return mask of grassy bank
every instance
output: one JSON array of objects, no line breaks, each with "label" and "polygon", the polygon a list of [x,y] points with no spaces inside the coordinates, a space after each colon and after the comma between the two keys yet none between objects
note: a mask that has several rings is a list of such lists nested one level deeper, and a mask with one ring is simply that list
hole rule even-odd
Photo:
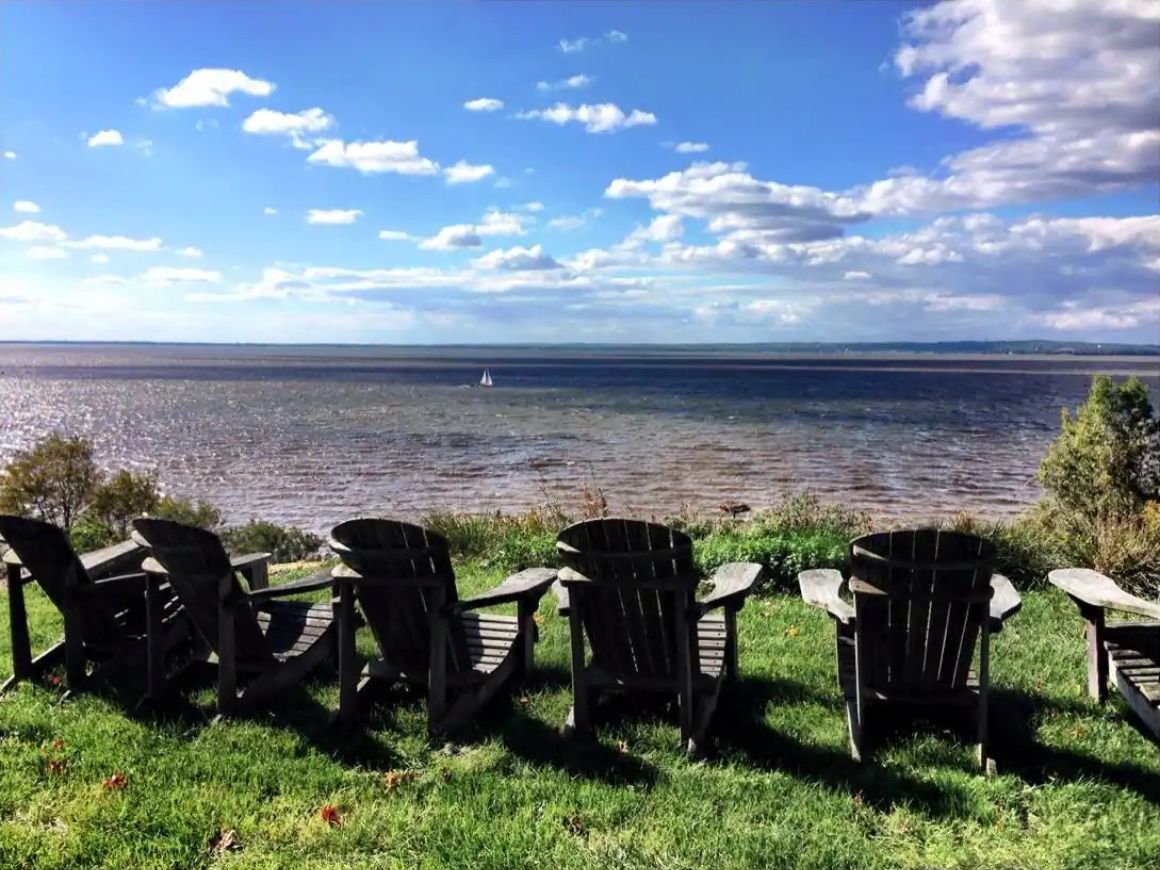
[{"label": "grassy bank", "polygon": [[[556,736],[569,706],[567,627],[545,599],[536,678],[510,696],[499,698],[474,727],[451,745],[428,745],[422,698],[399,691],[375,711],[365,737],[338,742],[323,727],[337,694],[332,679],[309,683],[254,720],[210,725],[212,698],[207,682],[192,681],[185,699],[161,717],[133,718],[108,699],[86,695],[62,702],[54,685],[26,685],[0,700],[0,866],[7,867],[649,867],[907,867],[1154,868],[1160,855],[1160,752],[1140,734],[1119,698],[1099,709],[1084,694],[1084,644],[1073,605],[1053,589],[1030,592],[1023,610],[994,641],[992,725],[999,775],[988,779],[975,773],[969,740],[941,723],[887,725],[880,733],[873,762],[858,766],[847,760],[845,723],[835,682],[831,623],[774,586],[750,602],[739,618],[743,679],[718,715],[715,751],[693,763],[676,750],[675,712],[626,706],[605,710],[596,747],[572,746]],[[544,546],[531,529],[486,527],[510,547],[496,550],[479,525],[475,556],[460,565],[461,588],[479,591],[502,578],[504,565]],[[53,640],[61,628],[52,607],[35,595],[31,615],[38,644]],[[707,559],[729,556],[746,534],[719,528],[701,535]],[[783,529],[791,552],[805,552],[804,540]],[[6,639],[0,650],[0,675],[11,671]],[[825,549],[831,529],[808,545]]]}]

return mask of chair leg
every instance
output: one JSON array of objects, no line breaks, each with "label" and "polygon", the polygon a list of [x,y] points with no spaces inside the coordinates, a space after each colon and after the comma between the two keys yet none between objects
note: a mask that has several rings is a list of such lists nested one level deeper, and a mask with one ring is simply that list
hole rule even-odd
[{"label": "chair leg", "polygon": [[846,707],[851,758],[857,762],[862,762],[864,753],[864,730],[856,699],[848,698],[846,702]]},{"label": "chair leg", "polygon": [[9,624],[12,656],[13,676],[3,686],[0,691],[5,690],[20,680],[31,678],[35,673],[33,662],[23,590],[22,568],[17,565],[7,565],[6,571],[9,613]]},{"label": "chair leg", "polygon": [[564,736],[588,736],[591,732],[591,709],[592,693],[585,680],[586,665],[585,661],[584,632],[580,611],[579,602],[574,601],[569,613],[571,648],[571,669],[573,693],[573,704],[563,728]]},{"label": "chair leg", "polygon": [[359,716],[358,686],[359,676],[356,647],[356,631],[354,601],[354,591],[350,583],[339,584],[337,621],[338,641],[339,705],[337,718],[343,728],[352,728],[358,724]]}]

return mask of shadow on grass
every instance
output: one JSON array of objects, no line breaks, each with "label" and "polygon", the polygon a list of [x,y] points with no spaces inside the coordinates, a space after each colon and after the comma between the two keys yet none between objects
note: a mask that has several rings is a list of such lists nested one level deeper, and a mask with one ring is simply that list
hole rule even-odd
[{"label": "shadow on grass", "polygon": [[[1036,739],[1035,722],[1039,719],[1061,714],[1092,716],[1095,710],[1091,705],[1001,687],[991,689],[991,750],[1001,771],[1014,773],[1030,784],[1039,785],[1053,778],[1102,780],[1135,792],[1155,806],[1160,806],[1160,775],[1134,764],[1110,763],[1097,757],[1099,745],[1089,744],[1093,754],[1048,745]],[[1130,722],[1143,739],[1155,744],[1155,740],[1141,728],[1135,716],[1128,713]]]}]

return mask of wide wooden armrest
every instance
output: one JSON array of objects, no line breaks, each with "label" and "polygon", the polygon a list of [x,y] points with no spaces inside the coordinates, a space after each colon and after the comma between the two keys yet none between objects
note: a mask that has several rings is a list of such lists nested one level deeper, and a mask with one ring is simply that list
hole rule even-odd
[{"label": "wide wooden armrest", "polygon": [[1005,576],[994,572],[991,578],[991,585],[993,592],[989,605],[990,631],[995,634],[1000,631],[1005,620],[1019,611],[1022,605],[1022,598],[1009,579]]},{"label": "wide wooden armrest", "polygon": [[734,607],[739,609],[744,603],[745,599],[752,591],[764,572],[764,566],[754,563],[728,563],[718,568],[713,577],[713,588],[709,595],[702,599],[694,605],[694,615],[698,617],[714,609],[725,607]]},{"label": "wide wooden armrest", "polygon": [[147,575],[141,572],[114,576],[100,579],[89,584],[78,585],[75,589],[82,594],[103,594],[108,592],[112,589],[118,589],[139,585],[143,591]]},{"label": "wide wooden armrest", "polygon": [[841,572],[834,569],[815,569],[799,572],[798,580],[803,600],[807,603],[825,610],[841,625],[853,625],[855,613],[853,606],[840,598],[839,593],[843,580]]},{"label": "wide wooden armrest", "polygon": [[230,556],[231,567],[235,570],[243,570],[253,565],[268,562],[272,557],[271,553],[257,552],[238,556]]},{"label": "wide wooden armrest", "polygon": [[268,599],[284,597],[331,588],[333,581],[332,574],[329,569],[324,569],[306,578],[288,583],[250,591],[243,590],[246,598],[252,602],[262,601]]},{"label": "wide wooden armrest", "polygon": [[143,560],[141,564],[141,570],[145,573],[151,575],[160,575],[168,577],[168,573],[164,566],[158,561],[154,557],[150,556]]},{"label": "wide wooden armrest", "polygon": [[145,553],[139,543],[133,540],[126,540],[101,549],[80,555],[82,565],[91,578],[95,579],[131,565],[135,568],[139,562],[136,557]]},{"label": "wide wooden armrest", "polygon": [[557,577],[551,588],[557,602],[557,612],[559,616],[568,616],[570,609],[570,599],[568,590]]},{"label": "wide wooden armrest", "polygon": [[558,572],[554,569],[540,567],[527,569],[510,576],[502,583],[491,590],[472,598],[453,602],[448,609],[453,612],[457,612],[508,603],[523,599],[538,600],[555,580]]},{"label": "wide wooden armrest", "polygon": [[1153,618],[1160,618],[1160,604],[1140,598],[1124,591],[1110,578],[1094,570],[1078,568],[1052,570],[1048,576],[1049,582],[1063,590],[1074,599],[1091,607],[1106,608]]}]

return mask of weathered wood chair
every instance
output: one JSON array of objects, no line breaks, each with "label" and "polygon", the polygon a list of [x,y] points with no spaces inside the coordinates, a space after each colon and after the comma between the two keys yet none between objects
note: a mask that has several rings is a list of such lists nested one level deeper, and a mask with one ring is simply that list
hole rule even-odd
[{"label": "weathered wood chair", "polygon": [[[10,548],[2,556],[7,580],[13,676],[0,687],[2,693],[20,680],[36,678],[63,662],[69,691],[77,690],[103,676],[112,681],[139,657],[146,632],[145,576],[138,568],[146,553],[134,542],[127,541],[78,557],[64,531],[49,522],[0,514],[0,535]],[[23,586],[35,581],[64,617],[64,638],[37,657],[32,655]],[[96,665],[89,675],[88,664]],[[117,573],[133,569],[134,573]]]},{"label": "weathered wood chair", "polygon": [[[151,552],[141,567],[149,576],[150,592],[167,582],[172,588],[205,646],[186,663],[216,661],[218,678],[217,710],[223,716],[248,712],[257,702],[301,680],[318,668],[333,661],[336,645],[332,603],[311,603],[280,600],[290,596],[332,588],[329,573],[324,571],[303,580],[273,587],[264,586],[268,554],[255,554],[231,561],[218,537],[211,532],[163,519],[141,518],[133,521],[137,534]],[[162,692],[164,676],[154,670],[150,676],[150,694],[155,698]],[[245,589],[237,576],[245,571],[260,587]]]},{"label": "weathered wood chair", "polygon": [[[339,655],[340,685],[339,722],[348,727],[358,722],[360,704],[375,683],[405,682],[427,689],[429,732],[447,735],[461,726],[512,677],[525,675],[532,670],[537,633],[534,616],[538,603],[556,576],[555,569],[533,568],[515,574],[490,591],[470,599],[459,600],[446,540],[436,533],[406,522],[362,517],[342,523],[331,530],[330,545],[345,564],[332,572],[338,589],[340,634]],[[370,662],[359,675],[355,651],[355,604],[357,600],[377,642],[381,658]],[[475,613],[480,608],[515,602],[519,606],[516,617]]]},{"label": "weathered wood chair", "polygon": [[[1120,692],[1151,734],[1160,740],[1160,604],[1142,599],[1124,591],[1109,578],[1093,570],[1072,568],[1049,572],[1049,582],[1066,592],[1077,605],[1086,624],[1088,656],[1088,690],[1090,695],[1102,704],[1106,701],[1108,679],[1112,679]],[[1106,610],[1152,618],[1143,620],[1106,621]]]},{"label": "weathered wood chair", "polygon": [[607,518],[578,522],[559,532],[557,547],[565,565],[556,588],[560,613],[569,615],[574,703],[564,728],[565,734],[586,735],[591,731],[592,709],[601,692],[619,691],[664,693],[678,697],[681,746],[691,755],[701,746],[724,683],[738,674],[736,615],[763,572],[762,565],[739,563],[725,565],[715,573],[713,591],[701,601],[695,600],[699,576],[694,564],[692,540],[683,533],[658,524],[635,520]]},{"label": "weathered wood chair", "polygon": [[[936,706],[959,705],[974,709],[977,732],[977,756],[982,769],[988,770],[987,730],[990,638],[1021,605],[1021,598],[1005,576],[993,573],[994,546],[975,535],[921,528],[866,535],[850,543],[850,588],[854,601],[852,606],[839,596],[843,577],[838,570],[809,570],[798,575],[803,600],[828,612],[836,622],[839,684],[845,697],[852,757],[860,761],[864,751],[864,727],[869,707],[888,703]],[[971,668],[977,644],[979,651],[978,673]]]}]

